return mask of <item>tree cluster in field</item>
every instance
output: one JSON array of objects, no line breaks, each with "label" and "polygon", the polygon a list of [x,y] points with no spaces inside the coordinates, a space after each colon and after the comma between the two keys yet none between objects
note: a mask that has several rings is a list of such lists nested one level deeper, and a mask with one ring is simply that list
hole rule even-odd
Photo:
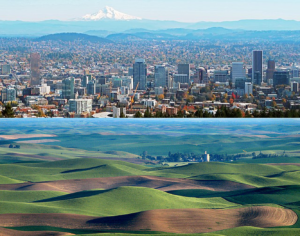
[{"label": "tree cluster in field", "polygon": [[[279,157],[279,155],[275,154],[263,154],[261,151],[257,156],[255,152],[252,153],[253,158],[251,159],[257,159],[272,158],[277,158]],[[284,153],[281,155],[280,156],[280,157],[288,157],[288,156],[285,152],[284,150]]]},{"label": "tree cluster in field", "polygon": [[268,110],[266,109],[259,111],[255,110],[252,114],[247,111],[245,112],[237,108],[231,109],[225,106],[223,106],[218,108],[215,115],[201,108],[197,109],[196,113],[190,112],[184,115],[184,112],[180,110],[176,115],[171,115],[158,111],[154,115],[148,107],[144,114],[144,115],[139,111],[135,114],[134,118],[300,118],[300,110],[287,110],[285,111],[273,109]]},{"label": "tree cluster in field", "polygon": [[[167,156],[154,156],[148,155],[148,151],[144,151],[141,155],[142,159],[146,160],[146,159],[154,161],[165,162],[205,162],[205,156],[204,154],[186,153],[179,153],[181,152],[173,153],[169,152]],[[233,155],[223,154],[210,154],[210,161],[217,162],[224,162],[235,161],[243,157],[250,157],[251,155],[252,154],[248,154],[244,153],[246,154],[237,154]]]},{"label": "tree cluster in field", "polygon": [[15,148],[16,149],[20,149],[21,148],[20,145],[15,145],[15,146],[12,144],[10,144],[9,147],[10,149]]}]

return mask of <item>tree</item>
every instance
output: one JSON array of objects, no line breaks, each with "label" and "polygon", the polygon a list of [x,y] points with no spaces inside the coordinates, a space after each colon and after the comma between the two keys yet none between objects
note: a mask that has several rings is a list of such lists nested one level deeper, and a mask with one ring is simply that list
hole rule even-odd
[{"label": "tree", "polygon": [[123,111],[121,111],[120,118],[126,118],[125,113],[124,115]]},{"label": "tree", "polygon": [[134,117],[137,118],[142,118],[142,115],[140,111],[139,111],[135,113]]},{"label": "tree", "polygon": [[159,96],[158,94],[158,99],[161,100],[165,99],[164,98],[164,94],[160,94]]},{"label": "tree", "polygon": [[148,106],[147,109],[144,114],[144,118],[151,118],[152,116],[151,112]]},{"label": "tree", "polygon": [[14,115],[14,110],[13,110],[11,105],[9,102],[8,105],[7,103],[3,112],[2,110],[2,115],[6,118],[14,118],[15,114]]}]

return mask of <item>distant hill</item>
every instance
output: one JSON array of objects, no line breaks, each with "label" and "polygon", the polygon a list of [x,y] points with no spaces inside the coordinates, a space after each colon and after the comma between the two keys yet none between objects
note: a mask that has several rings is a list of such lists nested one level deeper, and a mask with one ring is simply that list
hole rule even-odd
[{"label": "distant hill", "polygon": [[107,39],[95,36],[85,34],[73,33],[61,33],[57,34],[53,34],[40,37],[34,40],[37,41],[62,41],[67,42],[82,41],[86,41],[94,43],[112,43],[112,41]]},{"label": "distant hill", "polygon": [[[105,17],[98,20],[81,20],[67,21],[51,20],[36,22],[12,21],[0,21],[0,36],[21,35],[29,37],[30,36],[40,36],[44,35],[69,32],[84,33],[90,31],[107,31],[119,33],[123,32],[128,33],[144,32],[162,30],[167,34],[174,34],[173,29],[181,35],[189,34],[194,30],[213,28],[223,28],[236,30],[265,31],[273,30],[276,31],[287,30],[285,31],[294,30],[300,30],[300,21],[278,19],[264,20],[245,20],[235,21],[213,22],[206,22],[190,23],[171,21],[143,20],[118,20],[105,18]],[[139,29],[137,31],[133,29]]]}]

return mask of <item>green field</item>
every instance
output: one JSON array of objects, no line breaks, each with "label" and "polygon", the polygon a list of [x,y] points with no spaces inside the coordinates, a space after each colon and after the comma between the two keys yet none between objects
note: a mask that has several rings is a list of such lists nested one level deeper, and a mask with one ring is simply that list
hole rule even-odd
[{"label": "green field", "polygon": [[[188,122],[180,120],[140,120],[125,119],[121,121],[77,120],[71,121],[63,120],[58,124],[54,119],[47,121],[41,119],[36,122],[31,120],[17,121],[4,120],[0,127],[0,195],[0,236],[3,228],[15,230],[14,236],[23,231],[50,231],[71,233],[75,235],[182,235],[180,231],[172,233],[172,226],[164,227],[169,222],[163,212],[174,212],[175,223],[179,225],[185,216],[190,221],[203,219],[197,213],[213,215],[211,221],[217,225],[204,227],[200,231],[184,235],[227,236],[244,236],[300,235],[300,218],[291,224],[259,227],[255,222],[247,226],[240,226],[239,222],[250,220],[240,211],[268,208],[273,213],[287,210],[293,217],[300,216],[300,164],[300,149],[299,145],[300,131],[299,120],[291,120],[287,122],[260,119],[255,121],[251,120],[192,120]],[[141,154],[146,151],[151,156],[166,156],[170,153],[202,154],[206,151],[211,154],[230,155],[246,154],[246,156],[236,161],[224,162],[199,163],[179,162],[162,164],[158,162],[141,159]],[[237,221],[236,225],[222,228],[226,219],[215,220],[218,216],[211,212],[219,212],[221,216],[225,212],[234,212]],[[67,217],[67,222],[84,216],[84,221],[79,223],[60,225],[59,217]],[[273,158],[252,159],[252,152],[277,155]],[[20,221],[35,216],[38,218],[23,226]],[[50,134],[54,137],[25,137],[29,134],[43,135]],[[110,186],[96,188],[93,184],[98,181]],[[136,224],[141,224],[140,228],[130,229]],[[12,145],[20,145],[20,148],[8,148]],[[5,224],[6,217],[10,217],[9,224]],[[38,221],[40,217],[46,217],[44,222]],[[101,219],[106,223],[100,227]],[[17,137],[7,135],[21,135],[26,136]],[[113,225],[108,229],[103,226]],[[177,219],[177,213],[182,215]],[[16,220],[19,215],[22,220]]]}]

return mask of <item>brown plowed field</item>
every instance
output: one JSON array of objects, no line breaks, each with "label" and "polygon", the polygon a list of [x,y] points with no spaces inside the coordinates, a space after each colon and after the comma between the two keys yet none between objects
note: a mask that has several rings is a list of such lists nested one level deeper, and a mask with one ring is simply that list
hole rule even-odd
[{"label": "brown plowed field", "polygon": [[175,233],[201,233],[210,232],[237,227],[246,226],[260,227],[263,228],[267,227],[290,226],[295,224],[298,219],[296,213],[291,210],[271,207],[252,207],[248,208],[223,210],[203,209],[155,210],[114,217],[95,218],[86,216],[67,214],[10,214],[0,215],[0,227],[36,226],[49,226],[62,228],[103,230],[128,231],[155,231]]},{"label": "brown plowed field", "polygon": [[89,179],[67,180],[47,182],[35,183],[9,184],[11,185],[0,185],[0,190],[29,190],[60,191],[64,192],[71,193],[88,190],[97,189],[110,189],[119,187],[124,186],[130,186],[145,187],[149,188],[158,189],[162,191],[168,191],[186,189],[202,189],[216,191],[231,191],[255,188],[251,186],[233,182],[229,181],[203,181],[184,179],[178,179],[166,178],[147,176],[130,176],[128,177],[119,177],[105,178]]},{"label": "brown plowed field", "polygon": [[57,236],[70,235],[74,235],[72,234],[59,232],[45,231],[32,232],[20,231],[12,230],[8,229],[0,228],[0,236]]}]

